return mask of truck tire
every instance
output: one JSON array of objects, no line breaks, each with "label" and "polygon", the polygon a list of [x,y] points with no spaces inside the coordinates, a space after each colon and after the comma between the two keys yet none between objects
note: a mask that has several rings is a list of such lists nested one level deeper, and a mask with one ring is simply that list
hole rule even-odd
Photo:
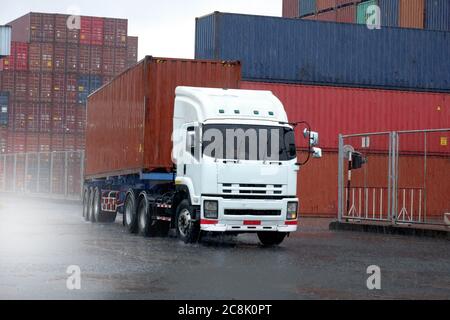
[{"label": "truck tire", "polygon": [[136,199],[133,193],[129,193],[127,196],[124,206],[124,214],[123,218],[125,222],[125,226],[128,230],[129,232],[133,234],[137,233],[138,229],[137,209],[136,206]]},{"label": "truck tire", "polygon": [[187,244],[190,244],[198,242],[200,238],[200,226],[199,221],[192,221],[191,218],[193,213],[193,209],[190,204],[189,200],[183,200],[179,205],[177,209],[176,219],[175,223],[177,235],[179,239],[183,241]]},{"label": "truck tire", "polygon": [[85,220],[87,221],[88,220],[89,208],[89,188],[85,188],[83,194],[83,211],[82,215],[84,219]]},{"label": "truck tire", "polygon": [[287,233],[275,232],[258,232],[258,237],[261,243],[265,246],[275,246],[281,244],[284,240],[287,235]]},{"label": "truck tire", "polygon": [[107,212],[102,211],[101,204],[102,199],[101,194],[101,190],[97,186],[94,190],[94,191],[93,214],[96,222],[105,223],[111,223],[115,222],[117,213]]},{"label": "truck tire", "polygon": [[149,207],[148,201],[146,197],[142,196],[139,201],[137,213],[138,219],[138,233],[145,237],[152,237],[156,236],[157,232],[157,221],[153,220]]},{"label": "truck tire", "polygon": [[94,208],[94,190],[93,188],[89,188],[89,200],[88,221],[95,223]]}]

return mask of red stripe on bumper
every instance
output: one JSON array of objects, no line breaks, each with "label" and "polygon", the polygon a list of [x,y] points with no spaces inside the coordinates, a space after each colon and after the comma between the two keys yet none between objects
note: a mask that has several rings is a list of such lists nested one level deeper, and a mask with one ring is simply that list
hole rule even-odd
[{"label": "red stripe on bumper", "polygon": [[257,226],[261,225],[261,221],[244,221],[244,225],[247,226]]},{"label": "red stripe on bumper", "polygon": [[287,221],[286,220],[285,225],[297,225],[298,223],[298,221],[296,220],[292,221]]},{"label": "red stripe on bumper", "polygon": [[217,220],[212,220],[202,219],[201,222],[202,225],[214,225],[218,224],[219,221]]}]

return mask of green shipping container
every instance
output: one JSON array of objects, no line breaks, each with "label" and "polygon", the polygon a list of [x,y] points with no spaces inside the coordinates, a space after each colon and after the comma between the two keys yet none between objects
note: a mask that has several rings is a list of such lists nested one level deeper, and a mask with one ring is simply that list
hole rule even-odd
[{"label": "green shipping container", "polygon": [[367,20],[369,16],[367,13],[367,10],[369,6],[374,5],[378,5],[378,4],[377,0],[370,0],[372,1],[368,1],[360,3],[357,7],[357,23],[360,24],[366,24]]}]

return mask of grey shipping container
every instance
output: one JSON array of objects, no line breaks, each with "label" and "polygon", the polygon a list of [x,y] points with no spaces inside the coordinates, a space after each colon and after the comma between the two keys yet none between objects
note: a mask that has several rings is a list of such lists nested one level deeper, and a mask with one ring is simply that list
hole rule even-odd
[{"label": "grey shipping container", "polygon": [[2,57],[9,56],[11,53],[11,38],[12,28],[9,26],[0,26],[0,58]]},{"label": "grey shipping container", "polygon": [[196,20],[196,39],[195,58],[200,59],[238,60],[242,62],[242,74],[244,79],[258,81],[315,84],[334,84],[344,86],[402,89],[425,91],[450,92],[450,60],[448,56],[450,49],[450,33],[437,31],[390,28],[385,27],[380,30],[370,30],[364,25],[345,24],[281,18],[222,13],[217,12]]}]

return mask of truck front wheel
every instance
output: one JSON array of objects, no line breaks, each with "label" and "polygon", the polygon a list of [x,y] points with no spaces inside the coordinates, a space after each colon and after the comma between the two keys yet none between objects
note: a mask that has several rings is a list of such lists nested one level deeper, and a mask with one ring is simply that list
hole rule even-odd
[{"label": "truck front wheel", "polygon": [[275,246],[281,244],[284,240],[287,235],[287,233],[275,232],[258,232],[258,237],[261,243],[265,246]]},{"label": "truck front wheel", "polygon": [[200,226],[199,221],[193,220],[193,209],[188,200],[183,200],[179,205],[177,209],[176,220],[176,226],[177,236],[183,241],[188,244],[191,243],[195,243],[199,241],[200,233]]}]

